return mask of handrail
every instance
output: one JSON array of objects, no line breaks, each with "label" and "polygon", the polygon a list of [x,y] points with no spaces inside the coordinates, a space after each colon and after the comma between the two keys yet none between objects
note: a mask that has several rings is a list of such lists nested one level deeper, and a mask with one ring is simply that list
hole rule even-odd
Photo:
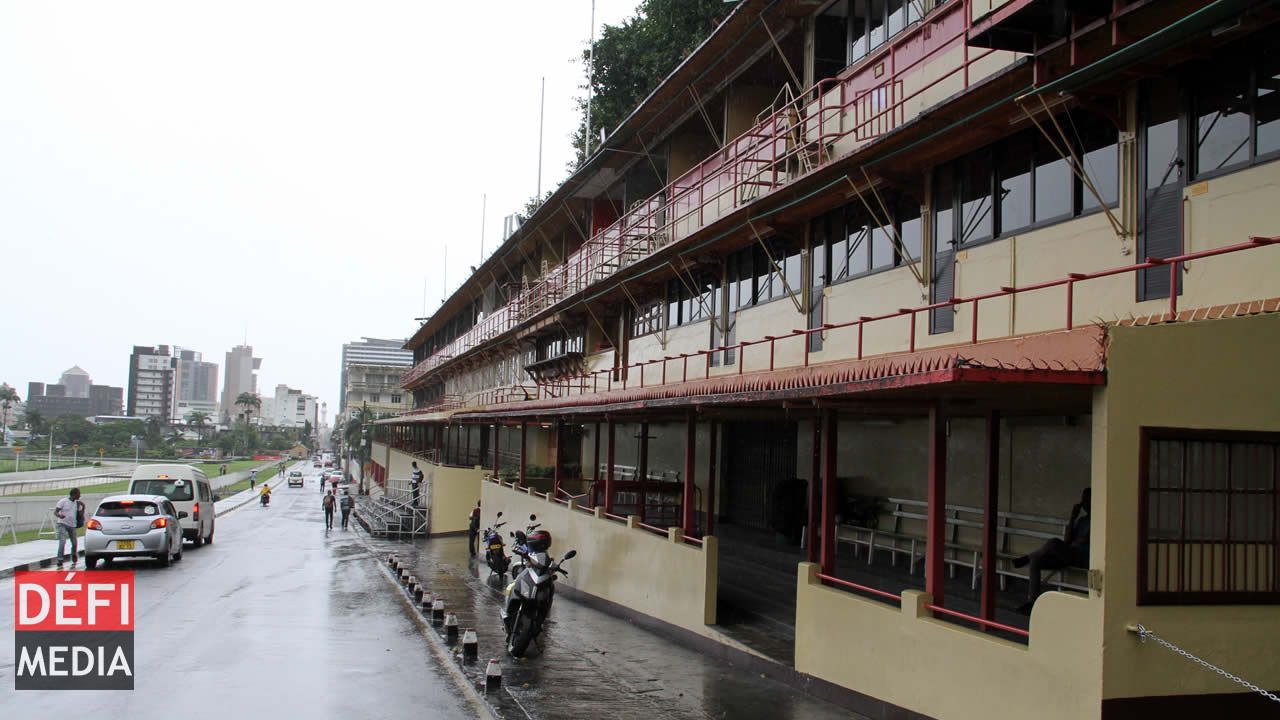
[{"label": "handrail", "polygon": [[878,597],[900,603],[902,598],[899,595],[872,587],[851,582],[834,576],[821,573],[817,573],[817,577],[823,582],[842,586]]},{"label": "handrail", "polygon": [[930,611],[976,624],[982,627],[1010,633],[1025,638],[1029,638],[1029,631],[1021,628],[981,618],[933,604],[926,604],[925,607]]},{"label": "handrail", "polygon": [[[906,105],[959,74],[966,89],[973,81],[969,67],[996,51],[971,52],[965,40],[972,21],[967,2],[944,2],[838,77],[822,79],[786,103],[610,224],[597,232],[575,252],[510,301],[403,374],[401,383],[406,387],[434,369],[519,325],[525,320],[675,242],[679,233],[686,237],[718,219],[725,204],[732,210],[749,204],[833,161],[832,146],[850,136],[863,143],[891,132],[906,121]],[[960,63],[904,95],[904,76],[922,71],[930,61],[952,49],[958,43],[966,49]],[[926,18],[934,36],[929,49],[899,66],[897,51],[921,32]],[[943,24],[942,14],[962,13],[960,22]],[[888,78],[879,78],[888,67]]]},{"label": "handrail", "polygon": [[[633,369],[639,373],[638,386],[674,384],[711,378],[711,359],[715,354],[736,351],[737,374],[742,374],[745,363],[745,351],[748,347],[767,344],[769,348],[769,371],[777,370],[775,346],[777,342],[797,338],[804,339],[803,367],[808,367],[811,353],[808,337],[813,334],[855,327],[858,332],[856,360],[865,358],[862,341],[865,327],[873,323],[902,318],[910,318],[909,352],[915,352],[916,315],[935,309],[968,305],[974,306],[968,344],[978,344],[978,304],[982,301],[1055,288],[1066,288],[1066,315],[1064,329],[1074,328],[1074,290],[1077,283],[1165,266],[1169,266],[1172,288],[1176,288],[1179,271],[1184,263],[1272,245],[1280,244],[1280,236],[1255,237],[1246,242],[1164,258],[1147,258],[1144,262],[1088,273],[1070,273],[1063,278],[1021,286],[1003,287],[995,291],[967,297],[962,297],[838,323],[827,323],[815,328],[793,330],[788,333],[661,358],[652,359],[563,378],[555,386],[541,385],[538,399],[587,394],[633,387],[638,383],[630,379]],[[660,363],[665,367],[672,361],[682,361],[682,370],[677,377],[673,372],[658,380],[646,380],[645,368]],[[1172,292],[1169,301],[1169,320],[1177,319],[1178,293]],[[690,358],[700,358],[704,370],[693,377],[688,372]],[[613,381],[616,374],[621,381]]]}]

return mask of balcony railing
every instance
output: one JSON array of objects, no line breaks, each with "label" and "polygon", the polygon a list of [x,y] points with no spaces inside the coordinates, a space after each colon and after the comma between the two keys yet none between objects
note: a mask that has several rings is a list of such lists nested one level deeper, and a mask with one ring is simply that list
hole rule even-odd
[{"label": "balcony railing", "polygon": [[[786,103],[648,199],[637,203],[613,224],[597,232],[573,254],[516,297],[403,375],[402,384],[408,387],[428,373],[611,276],[734,211],[772,193],[834,160],[840,143],[842,153],[895,130],[928,103],[949,82],[964,90],[979,77],[969,69],[994,51],[969,49],[964,40],[970,23],[969,0],[955,0],[933,10],[915,26],[895,36],[843,77],[825,79]],[[964,48],[957,65],[927,78],[925,66],[956,48]],[[904,79],[914,74],[918,80],[908,92]]]}]

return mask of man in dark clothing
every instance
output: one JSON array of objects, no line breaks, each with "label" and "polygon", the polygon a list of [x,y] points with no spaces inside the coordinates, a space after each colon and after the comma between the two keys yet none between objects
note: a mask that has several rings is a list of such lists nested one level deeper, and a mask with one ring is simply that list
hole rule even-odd
[{"label": "man in dark clothing", "polygon": [[1091,488],[1085,488],[1082,492],[1080,502],[1073,507],[1063,539],[1054,538],[1047,541],[1038,549],[1029,554],[1013,559],[1013,566],[1019,568],[1029,565],[1028,578],[1028,601],[1018,608],[1020,612],[1029,613],[1036,599],[1041,593],[1041,575],[1044,570],[1056,570],[1071,567],[1088,568],[1089,561]]},{"label": "man in dark clothing", "polygon": [[340,500],[341,518],[341,526],[344,530],[348,529],[349,518],[354,507],[355,502],[348,488],[344,493]]},{"label": "man in dark clothing", "polygon": [[333,518],[336,502],[334,495],[331,493],[326,493],[323,498],[322,503],[325,518],[326,530],[332,530]]},{"label": "man in dark clothing", "polygon": [[418,467],[416,460],[412,464],[411,480],[413,500],[413,506],[417,507],[419,503],[420,489],[423,479],[423,473]]},{"label": "man in dark clothing", "polygon": [[471,556],[476,556],[477,554],[481,514],[481,504],[478,499],[476,506],[470,513],[468,534],[469,538],[469,547]]}]

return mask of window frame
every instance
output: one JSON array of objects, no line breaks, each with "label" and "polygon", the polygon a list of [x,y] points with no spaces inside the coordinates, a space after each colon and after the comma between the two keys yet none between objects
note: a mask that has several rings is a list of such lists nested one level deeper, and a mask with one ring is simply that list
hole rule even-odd
[{"label": "window frame", "polygon": [[[1140,430],[1136,536],[1137,548],[1136,597],[1138,606],[1251,605],[1280,605],[1280,533],[1280,432],[1142,426]],[[1272,576],[1273,590],[1265,591],[1189,591],[1185,590],[1153,591],[1148,588],[1149,564],[1150,560],[1148,547],[1151,450],[1153,441],[1273,444],[1272,476]],[[1229,530],[1225,539],[1201,540],[1202,545],[1211,542],[1231,545]],[[1232,488],[1225,490],[1229,496]]]}]

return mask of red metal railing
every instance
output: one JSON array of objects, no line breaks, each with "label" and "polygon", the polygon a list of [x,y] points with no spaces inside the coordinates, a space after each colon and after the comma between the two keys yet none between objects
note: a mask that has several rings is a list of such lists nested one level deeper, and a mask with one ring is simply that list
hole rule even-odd
[{"label": "red metal railing", "polygon": [[1009,633],[1025,638],[1029,638],[1029,631],[1024,629],[990,620],[985,619],[932,604],[927,604],[926,608],[932,612],[976,624],[985,629],[991,629]]},{"label": "red metal railing", "polygon": [[[575,252],[502,307],[401,376],[406,387],[442,365],[512,329],[525,321],[735,210],[757,200],[834,161],[833,146],[849,136],[859,143],[873,140],[904,124],[909,106],[939,86],[959,76],[961,88],[967,89],[974,79],[969,68],[995,51],[971,51],[965,37],[971,23],[970,0],[946,2],[908,29],[896,35],[841,77],[825,79],[786,103],[647,200],[639,202],[610,226],[597,232]],[[906,93],[904,77],[925,71],[925,65],[957,47],[964,49],[960,63]]]},{"label": "red metal railing", "polygon": [[[826,324],[813,329],[796,329],[786,334],[742,341],[735,344],[639,362],[617,368],[611,368],[559,379],[555,382],[539,386],[538,399],[590,394],[611,390],[680,383],[717,376],[711,374],[713,356],[731,350],[736,352],[737,375],[744,372],[746,348],[767,345],[768,359],[767,370],[778,369],[776,347],[779,341],[798,340],[803,344],[803,363],[797,367],[808,367],[810,360],[809,335],[854,327],[857,332],[856,359],[864,359],[863,336],[866,325],[896,319],[909,318],[909,337],[904,349],[911,353],[916,350],[916,317],[933,309],[973,305],[969,345],[978,343],[978,304],[983,301],[1056,288],[1066,288],[1066,318],[1063,328],[1070,329],[1074,326],[1074,290],[1077,283],[1160,267],[1168,267],[1175,289],[1179,272],[1185,263],[1276,244],[1280,244],[1280,236],[1270,237],[1252,237],[1248,242],[1161,259],[1149,257],[1145,262],[1089,273],[1071,273],[1064,278],[1017,287],[1004,287],[992,292],[909,308],[874,316],[864,316],[852,321]],[[646,378],[646,369],[660,363],[663,369],[657,382]],[[1175,291],[1169,299],[1169,319],[1177,317],[1178,296]],[[680,361],[679,374],[668,372],[669,362]],[[689,371],[691,358],[696,358],[693,376]]]},{"label": "red metal railing", "polygon": [[818,573],[817,576],[824,584],[840,586],[873,596],[878,598],[900,603],[901,599],[900,595],[889,592],[872,587],[851,582],[834,576]]}]

